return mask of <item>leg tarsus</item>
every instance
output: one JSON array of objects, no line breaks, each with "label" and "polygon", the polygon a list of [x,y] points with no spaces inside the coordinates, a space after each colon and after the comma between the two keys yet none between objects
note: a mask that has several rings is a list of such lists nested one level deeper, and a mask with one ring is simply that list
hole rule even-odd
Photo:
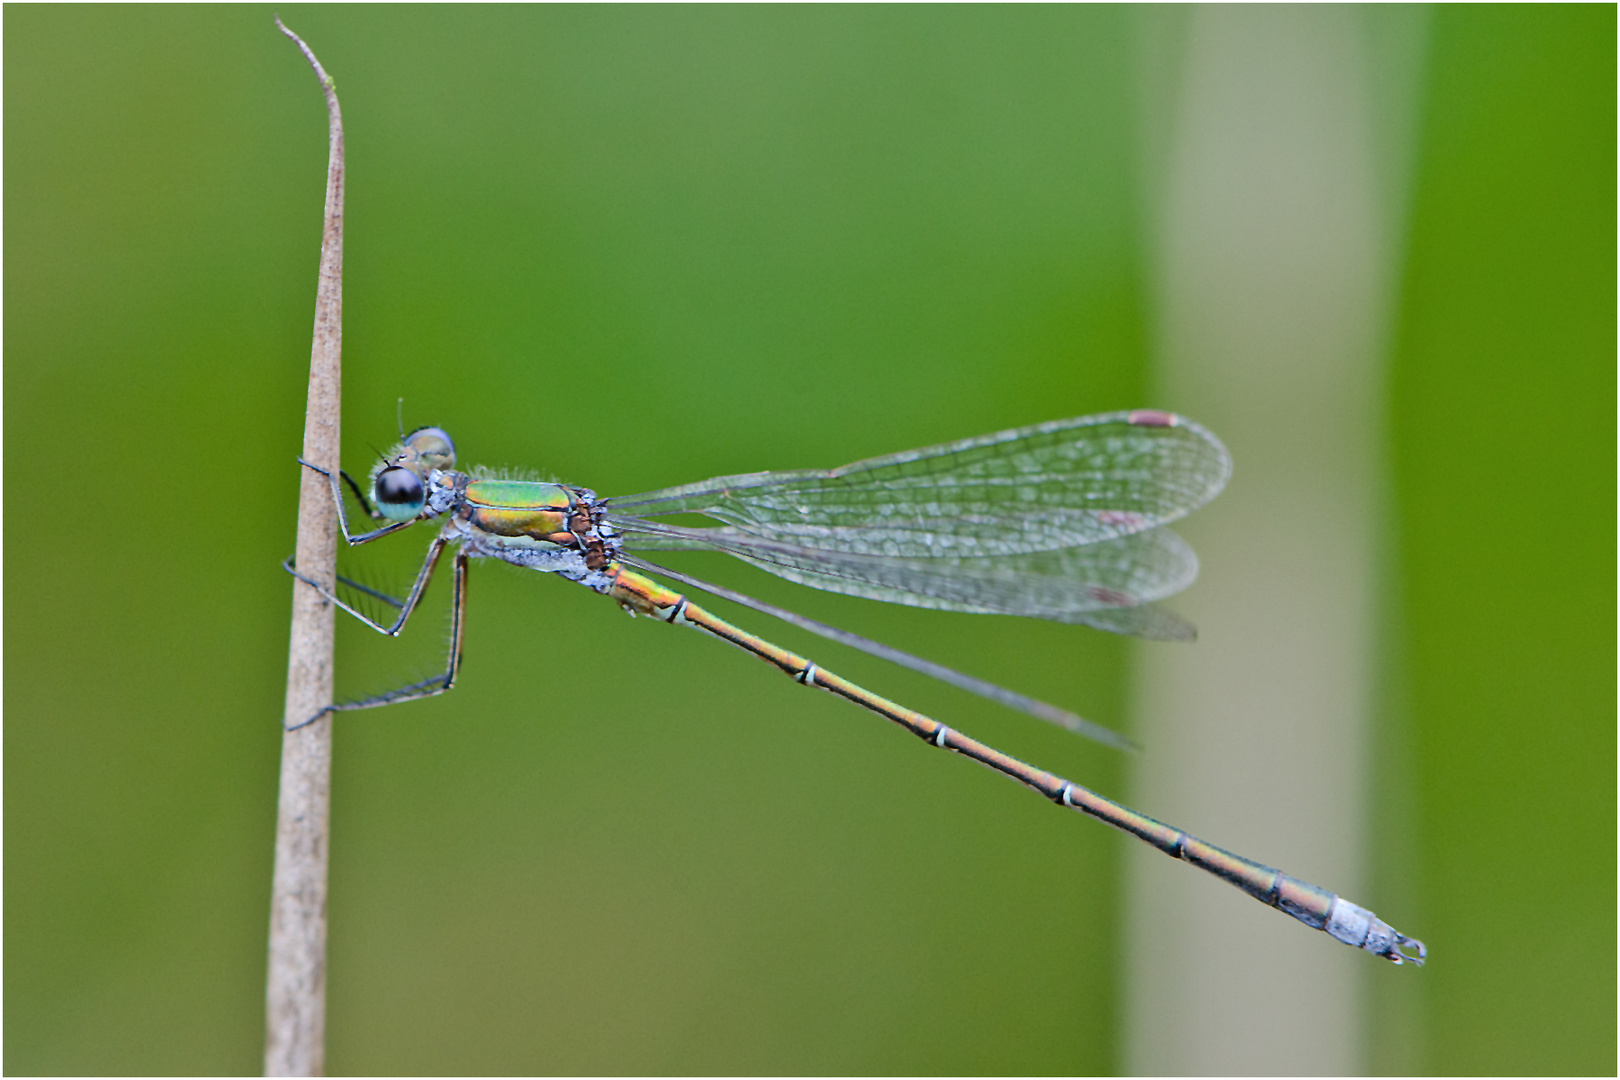
[{"label": "leg tarsus", "polygon": [[290,732],[299,730],[312,724],[339,708],[335,705],[330,705],[318,711],[308,718],[290,726],[284,725],[284,731]]}]

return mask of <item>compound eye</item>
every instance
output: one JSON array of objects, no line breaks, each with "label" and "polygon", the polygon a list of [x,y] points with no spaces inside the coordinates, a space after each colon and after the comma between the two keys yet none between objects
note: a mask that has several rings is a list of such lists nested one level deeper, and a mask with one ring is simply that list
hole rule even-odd
[{"label": "compound eye", "polygon": [[435,427],[425,427],[414,430],[405,441],[405,445],[414,450],[427,468],[445,469],[453,466],[455,458],[455,450],[452,439],[443,429]]},{"label": "compound eye", "polygon": [[425,492],[421,478],[409,469],[395,466],[386,468],[377,474],[373,482],[373,496],[378,509],[384,516],[394,521],[409,521],[419,516],[425,504]]}]

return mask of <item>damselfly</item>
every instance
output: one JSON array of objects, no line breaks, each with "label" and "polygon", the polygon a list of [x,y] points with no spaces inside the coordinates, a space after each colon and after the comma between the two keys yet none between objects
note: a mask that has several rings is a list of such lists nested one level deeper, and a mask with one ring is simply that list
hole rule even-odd
[{"label": "damselfly", "polygon": [[[1172,413],[1139,410],[1052,422],[819,471],[766,472],[726,477],[627,497],[601,498],[584,487],[456,472],[453,440],[441,428],[418,428],[384,456],[371,472],[369,500],[352,478],[303,463],[328,477],[346,541],[363,545],[425,520],[443,519],[407,597],[397,599],[341,578],[342,582],[398,609],[391,624],[375,621],[289,565],[295,576],[377,631],[396,636],[411,616],[447,546],[454,550],[451,642],[446,671],[430,679],[321,712],[368,708],[438,695],[453,687],[462,655],[469,559],[492,558],[565,577],[607,595],[627,610],[700,630],[764,659],[806,686],[818,687],[873,711],[938,747],[954,751],[1024,784],[1060,805],[1088,814],[1215,875],[1334,938],[1395,962],[1423,963],[1425,948],[1362,909],[1321,888],[1206,843],[1051,773],[1027,765],[911,709],[885,699],[716,616],[646,575],[655,574],[740,604],[1116,746],[1128,741],[1063,709],[647,561],[642,552],[719,550],[786,579],[828,591],[928,608],[1041,618],[1158,639],[1188,638],[1192,627],[1153,603],[1184,588],[1196,575],[1197,561],[1187,544],[1164,527],[1214,498],[1231,474],[1229,453],[1209,431]],[[381,527],[358,535],[350,532],[340,478]],[[698,528],[653,519],[692,513],[720,523]]]}]

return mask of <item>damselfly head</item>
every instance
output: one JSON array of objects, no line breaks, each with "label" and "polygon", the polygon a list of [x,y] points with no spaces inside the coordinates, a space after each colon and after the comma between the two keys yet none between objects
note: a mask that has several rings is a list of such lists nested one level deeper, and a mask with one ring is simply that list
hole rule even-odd
[{"label": "damselfly head", "polygon": [[384,457],[373,470],[371,477],[373,502],[382,515],[393,521],[409,521],[419,516],[425,506],[427,481],[433,471],[448,469],[454,465],[455,455],[453,443],[448,434],[440,428],[424,427],[414,431]]}]

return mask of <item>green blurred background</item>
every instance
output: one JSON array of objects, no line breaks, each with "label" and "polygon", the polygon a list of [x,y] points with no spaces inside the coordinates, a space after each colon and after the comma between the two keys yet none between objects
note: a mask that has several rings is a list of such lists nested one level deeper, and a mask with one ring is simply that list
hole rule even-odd
[{"label": "green blurred background", "polygon": [[[1176,76],[1145,14],[1118,8],[291,8],[278,9],[335,75],[348,130],[344,456],[356,471],[395,436],[395,416],[449,428],[468,463],[529,466],[614,494],[761,468],[819,466],[1055,417],[1154,403],[1151,249],[1155,95]],[[14,465],[6,491],[5,1070],[10,1073],[252,1073],[260,1068],[265,935],[290,584],[276,564],[291,550],[326,143],[315,80],[262,7],[227,8],[8,7],[5,12],[5,422]],[[339,723],[334,773],[328,1070],[335,1073],[1093,1073],[1123,1069],[1122,837],[1072,818],[706,640],[637,621],[565,582],[477,566],[464,679],[453,695]],[[1432,946],[1430,967],[1368,982],[1363,1067],[1412,1072],[1611,1073],[1615,1070],[1615,11],[1603,8],[1439,8],[1425,26],[1383,425],[1390,470],[1389,648],[1376,691],[1399,762],[1374,759],[1375,816],[1399,826],[1411,875],[1362,900]],[[895,609],[806,593],[711,557],[684,564],[777,601],[1129,728],[1132,645],[1081,629]],[[1129,799],[1127,761],[860,656],[814,646],[830,665],[1023,757]],[[435,608],[400,644],[342,627],[339,688],[364,693],[433,664],[443,622]],[[50,491],[67,524],[38,533],[32,517]]]}]

